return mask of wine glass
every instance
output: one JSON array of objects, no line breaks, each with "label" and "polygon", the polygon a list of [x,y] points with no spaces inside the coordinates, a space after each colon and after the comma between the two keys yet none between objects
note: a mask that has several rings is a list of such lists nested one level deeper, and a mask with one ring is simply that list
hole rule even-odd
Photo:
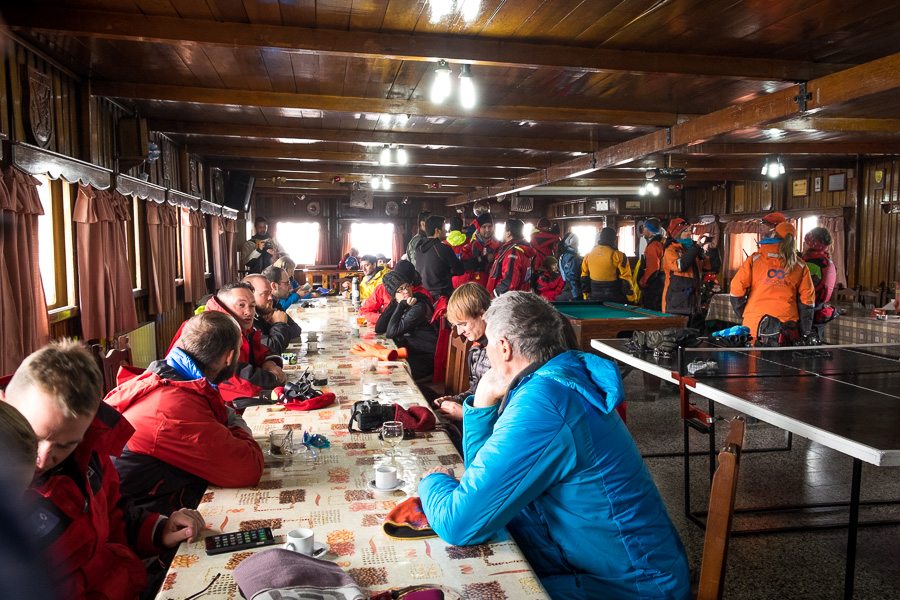
[{"label": "wine glass", "polygon": [[391,445],[391,457],[393,461],[395,454],[395,447],[403,439],[404,431],[403,423],[399,421],[386,421],[382,427],[382,437],[385,442]]}]

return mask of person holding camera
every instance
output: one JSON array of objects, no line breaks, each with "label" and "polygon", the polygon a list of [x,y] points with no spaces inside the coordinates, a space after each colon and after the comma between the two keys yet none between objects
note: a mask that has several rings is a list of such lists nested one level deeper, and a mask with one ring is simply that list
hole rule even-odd
[{"label": "person holding camera", "polygon": [[690,223],[680,217],[671,221],[668,228],[669,242],[663,256],[662,268],[665,274],[665,286],[663,292],[662,312],[688,316],[688,327],[694,327],[703,317],[701,303],[700,292],[704,270],[718,272],[721,267],[721,261],[714,240],[706,236],[695,242],[692,237],[692,228]]},{"label": "person holding camera", "polygon": [[276,254],[283,251],[280,245],[268,232],[268,222],[265,217],[259,216],[254,221],[255,234],[242,246],[242,260],[251,275],[260,273],[274,262]]}]

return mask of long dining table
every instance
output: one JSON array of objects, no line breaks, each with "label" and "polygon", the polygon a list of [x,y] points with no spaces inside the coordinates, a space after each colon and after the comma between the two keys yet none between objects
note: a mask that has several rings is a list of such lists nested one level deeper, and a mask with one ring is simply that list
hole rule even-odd
[{"label": "long dining table", "polygon": [[[450,545],[437,537],[412,540],[391,539],[381,530],[388,511],[415,494],[423,472],[435,466],[452,467],[459,476],[464,463],[444,430],[417,433],[415,438],[401,443],[390,457],[377,434],[350,433],[347,426],[354,401],[362,399],[363,382],[377,385],[378,400],[407,407],[426,404],[403,361],[374,363],[351,354],[350,347],[359,341],[373,341],[393,348],[392,342],[362,327],[358,339],[350,333],[357,317],[349,302],[330,298],[304,310],[294,305],[289,312],[303,330],[319,332],[318,350],[310,351],[301,339],[287,350],[297,353],[296,364],[285,366],[290,379],[309,369],[329,378],[322,389],[336,394],[333,405],[313,411],[288,411],[275,404],[248,408],[243,415],[265,455],[265,470],[257,487],[233,489],[210,486],[198,508],[212,528],[207,535],[271,527],[278,544],[284,544],[286,532],[299,527],[311,528],[327,550],[318,558],[335,563],[353,578],[366,596],[386,590],[427,583],[444,585],[461,597],[474,600],[512,599],[535,600],[549,597],[514,540],[502,529],[484,544],[462,547]],[[264,547],[211,556],[207,556],[203,540],[181,544],[156,599],[182,600],[208,587],[202,598],[241,598],[232,574],[239,563]],[[269,452],[268,432],[291,427],[296,441],[306,432],[322,434],[331,442],[329,448],[299,447],[299,452],[285,458]],[[396,491],[386,492],[371,489],[375,468],[385,463],[396,467],[402,483]]]}]

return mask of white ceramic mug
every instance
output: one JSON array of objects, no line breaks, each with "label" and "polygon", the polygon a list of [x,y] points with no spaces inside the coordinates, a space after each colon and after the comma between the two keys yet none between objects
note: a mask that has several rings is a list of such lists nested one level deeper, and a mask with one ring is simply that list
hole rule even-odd
[{"label": "white ceramic mug", "polygon": [[384,466],[378,466],[375,471],[375,487],[382,489],[390,489],[396,487],[398,480],[398,475],[396,467]]},{"label": "white ceramic mug", "polygon": [[305,528],[298,528],[288,532],[286,536],[286,542],[283,547],[284,549],[308,555],[312,554],[314,547],[314,534],[313,530]]},{"label": "white ceramic mug", "polygon": [[307,350],[308,352],[312,352],[317,351],[318,347],[318,342],[314,341],[310,341],[308,342],[307,343]]},{"label": "white ceramic mug", "polygon": [[377,394],[377,383],[363,383],[363,395],[373,395]]}]

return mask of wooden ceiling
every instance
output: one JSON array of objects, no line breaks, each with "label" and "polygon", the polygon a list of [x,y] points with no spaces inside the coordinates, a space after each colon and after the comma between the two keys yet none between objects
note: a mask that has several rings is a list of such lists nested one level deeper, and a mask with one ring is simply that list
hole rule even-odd
[{"label": "wooden ceiling", "polygon": [[[1,10],[13,32],[91,82],[92,94],[115,98],[149,119],[152,130],[163,132],[217,166],[256,174],[260,190],[339,195],[376,173],[393,179],[392,195],[445,197],[454,204],[557,182],[589,187],[642,181],[647,167],[670,165],[688,169],[685,185],[758,178],[762,156],[781,153],[789,170],[851,167],[860,155],[900,154],[900,2],[875,0],[850,6],[839,0],[356,0],[37,0]],[[439,105],[429,100],[437,59],[446,59],[453,70],[454,96]],[[456,95],[461,64],[471,64],[479,102],[473,109],[462,109]],[[377,165],[383,144],[402,144],[410,156],[407,167]],[[802,111],[800,82],[811,95],[807,112]]]}]

